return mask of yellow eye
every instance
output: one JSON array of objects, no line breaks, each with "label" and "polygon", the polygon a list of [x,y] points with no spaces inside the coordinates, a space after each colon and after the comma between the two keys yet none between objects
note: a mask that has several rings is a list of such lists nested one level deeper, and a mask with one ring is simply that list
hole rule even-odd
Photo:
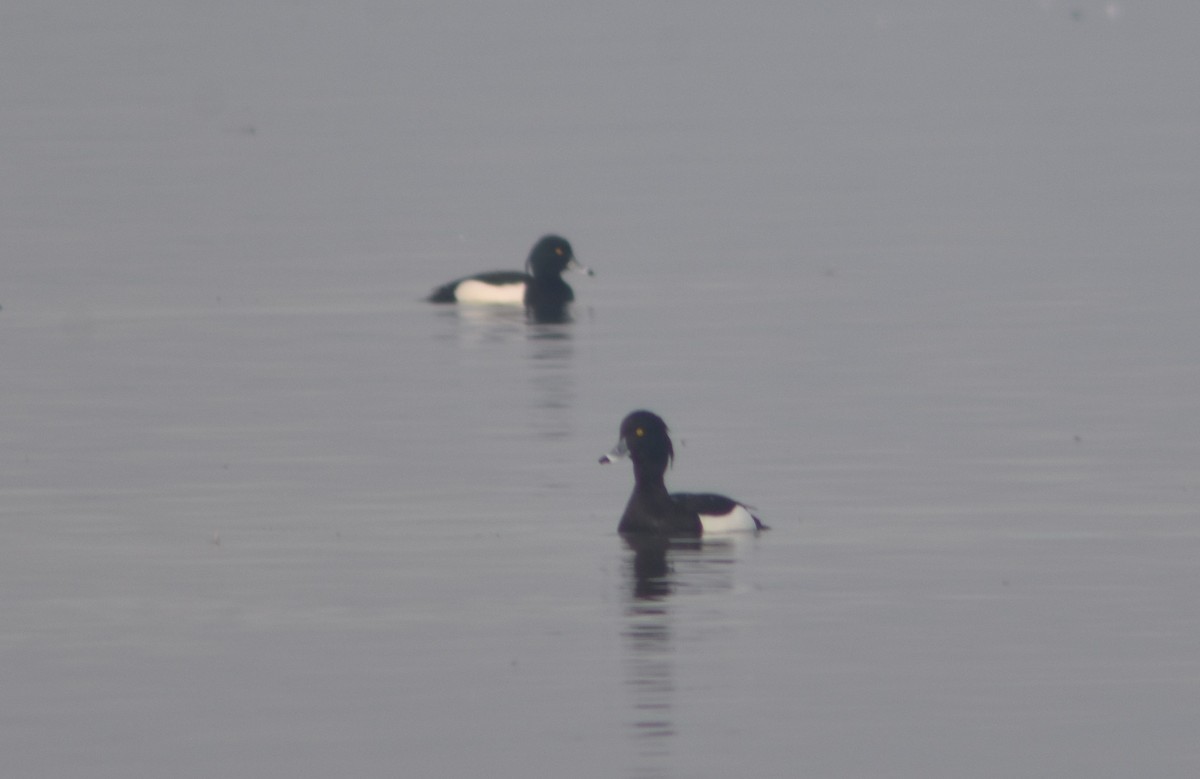
[{"label": "yellow eye", "polygon": [[554,251],[556,255],[557,255],[561,256],[563,253],[563,249],[560,247],[556,247]]},{"label": "yellow eye", "polygon": [[639,427],[635,429],[635,435],[638,437],[643,437],[644,435],[644,429]]}]

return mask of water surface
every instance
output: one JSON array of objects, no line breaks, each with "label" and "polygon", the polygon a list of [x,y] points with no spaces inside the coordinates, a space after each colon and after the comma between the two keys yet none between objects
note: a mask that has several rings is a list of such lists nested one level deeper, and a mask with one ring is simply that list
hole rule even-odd
[{"label": "water surface", "polygon": [[[430,4],[392,11],[363,2],[333,10],[271,1],[225,9],[165,8],[131,0],[98,8],[63,1],[12,14],[0,28],[5,275],[0,290],[0,517],[7,542],[0,546],[0,745],[14,774],[69,776],[854,776],[1192,776],[1199,766],[1197,465],[1200,458],[1196,181],[1200,181],[1193,7],[1041,2],[986,13],[930,1],[905,10],[863,1],[824,11],[663,4],[592,11],[535,3],[513,10]],[[633,479],[627,468],[597,466],[626,412],[654,408],[672,427],[678,451],[669,486],[725,492],[754,505],[772,529],[758,536],[632,550],[614,531]],[[531,325],[519,311],[433,307],[420,300],[433,286],[473,271],[519,267],[535,239],[561,231],[597,277],[568,276],[578,295],[569,323]]]}]

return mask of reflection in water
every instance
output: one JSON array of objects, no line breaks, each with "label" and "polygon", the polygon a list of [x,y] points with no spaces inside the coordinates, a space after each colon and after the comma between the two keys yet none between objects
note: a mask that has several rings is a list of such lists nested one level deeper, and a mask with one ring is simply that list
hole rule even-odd
[{"label": "reflection in water", "polygon": [[456,325],[453,331],[449,331],[436,337],[443,340],[454,340],[462,346],[478,346],[504,342],[524,332],[526,317],[525,312],[520,307],[495,305],[457,305],[437,308],[437,317],[453,321]]},{"label": "reflection in water", "polygon": [[565,325],[529,325],[527,340],[529,347],[528,356],[532,389],[532,426],[540,437],[555,439],[565,438],[571,434],[572,409],[575,398],[575,379],[573,367],[573,356],[574,352],[570,328]]},{"label": "reflection in water", "polygon": [[673,715],[675,693],[674,661],[678,648],[672,629],[671,597],[678,594],[732,589],[731,566],[735,559],[733,542],[704,542],[698,539],[628,538],[624,540],[632,551],[628,569],[630,597],[626,610],[627,623],[623,632],[628,660],[627,687],[631,690],[633,713],[631,726],[637,754],[640,761],[636,775],[646,777],[659,775],[665,759],[670,756],[672,740],[676,733]]},{"label": "reflection in water", "polygon": [[437,315],[453,322],[454,328],[435,337],[444,340],[454,340],[462,350],[469,352],[476,350],[490,358],[512,358],[508,345],[521,342],[526,346],[524,360],[529,369],[527,373],[530,384],[530,428],[541,438],[560,439],[570,436],[575,392],[575,378],[573,364],[572,326],[569,319],[545,322],[520,307],[499,305],[458,305],[440,309]]}]

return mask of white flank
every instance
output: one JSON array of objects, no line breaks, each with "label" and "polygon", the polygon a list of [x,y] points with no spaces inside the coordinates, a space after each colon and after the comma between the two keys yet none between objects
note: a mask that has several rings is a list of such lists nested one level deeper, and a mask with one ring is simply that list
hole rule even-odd
[{"label": "white flank", "polygon": [[472,279],[468,279],[459,283],[455,290],[456,301],[470,303],[482,303],[522,305],[524,301],[525,284],[523,282],[499,285],[491,284]]},{"label": "white flank", "polygon": [[757,529],[757,525],[749,510],[739,504],[731,512],[721,515],[713,515],[699,514],[704,536],[715,534],[731,533],[753,531]]}]

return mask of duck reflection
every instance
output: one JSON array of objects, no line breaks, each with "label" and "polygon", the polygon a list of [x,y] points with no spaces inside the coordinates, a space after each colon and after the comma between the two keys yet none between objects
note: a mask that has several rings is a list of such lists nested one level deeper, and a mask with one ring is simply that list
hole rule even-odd
[{"label": "duck reflection", "polygon": [[573,333],[573,326],[565,323],[533,323],[524,310],[509,306],[470,305],[442,308],[437,314],[448,326],[434,336],[438,340],[455,342],[463,357],[463,361],[478,372],[481,382],[492,376],[494,380],[505,380],[523,375],[529,383],[529,391],[524,394],[528,399],[529,428],[541,439],[561,439],[571,436],[573,420],[572,410],[576,397]]},{"label": "duck reflection", "polygon": [[495,305],[472,305],[439,309],[437,313],[439,319],[448,323],[451,327],[435,336],[439,340],[454,341],[461,347],[471,348],[502,343],[521,337],[525,331],[526,317],[524,311],[518,308]]},{"label": "duck reflection", "polygon": [[733,585],[732,572],[736,549],[733,541],[709,541],[651,536],[625,536],[624,542],[632,552],[627,564],[628,596],[623,634],[627,663],[626,687],[631,691],[632,716],[630,725],[639,759],[646,762],[642,775],[653,775],[653,766],[669,755],[676,730],[674,719],[675,695],[675,661],[680,649],[673,627],[673,598],[677,595],[731,590]]},{"label": "duck reflection", "polygon": [[540,324],[528,327],[527,335],[529,374],[532,403],[531,425],[539,437],[549,439],[562,439],[570,436],[573,417],[571,412],[576,396],[573,343],[571,328],[563,325]]}]

